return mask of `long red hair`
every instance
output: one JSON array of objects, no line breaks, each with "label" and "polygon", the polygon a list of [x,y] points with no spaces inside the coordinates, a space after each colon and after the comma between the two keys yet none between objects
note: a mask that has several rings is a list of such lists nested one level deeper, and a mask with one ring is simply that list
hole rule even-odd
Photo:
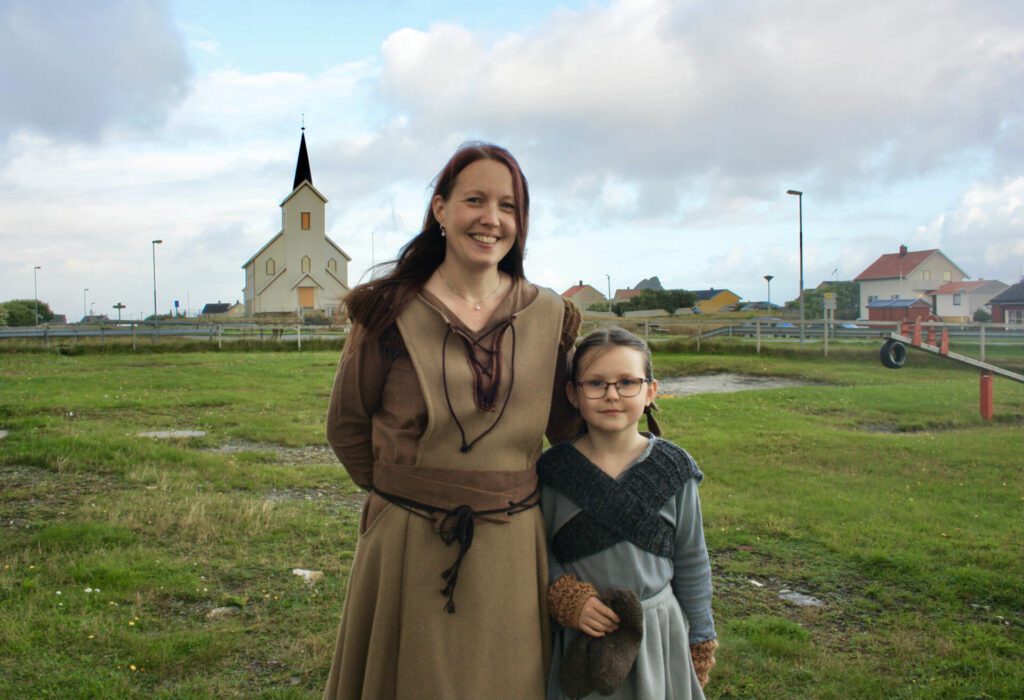
[{"label": "long red hair", "polygon": [[511,172],[515,204],[516,240],[509,252],[498,264],[498,269],[516,278],[524,278],[523,260],[525,252],[529,217],[529,195],[527,181],[518,163],[509,151],[497,145],[480,142],[468,142],[461,145],[434,179],[433,193],[428,204],[421,231],[401,249],[396,259],[376,266],[392,268],[383,276],[352,288],[345,301],[349,318],[365,327],[365,340],[378,338],[397,318],[445,258],[445,242],[431,204],[438,195],[445,201],[450,198],[458,175],[471,163],[484,159],[495,160],[505,165]]}]

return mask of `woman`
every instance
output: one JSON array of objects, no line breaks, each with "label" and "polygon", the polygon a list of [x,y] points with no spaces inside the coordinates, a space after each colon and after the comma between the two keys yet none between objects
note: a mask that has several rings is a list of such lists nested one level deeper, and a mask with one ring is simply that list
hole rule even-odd
[{"label": "woman", "polygon": [[546,544],[535,469],[545,431],[554,443],[576,433],[579,419],[565,396],[565,359],[579,329],[579,313],[555,294],[527,283],[522,272],[530,206],[526,180],[511,153],[497,146],[473,143],[462,146],[439,173],[421,232],[404,247],[389,274],[353,289],[346,301],[354,326],[339,364],[328,417],[328,438],[354,482],[370,492],[363,509],[358,544],[325,698],[543,698],[550,647],[545,599],[547,581]]}]

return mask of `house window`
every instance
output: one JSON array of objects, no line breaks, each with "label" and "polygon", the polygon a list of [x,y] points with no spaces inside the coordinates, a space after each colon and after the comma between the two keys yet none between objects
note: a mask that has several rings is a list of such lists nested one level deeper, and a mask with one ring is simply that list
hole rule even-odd
[{"label": "house window", "polygon": [[310,272],[311,266],[311,259],[307,256],[303,256],[301,263],[301,270],[304,274]]},{"label": "house window", "polygon": [[943,272],[943,281],[952,281],[952,271],[948,270],[944,271]]},{"label": "house window", "polygon": [[1024,309],[1011,309],[1005,309],[1005,319],[1007,323],[1024,324]]},{"label": "house window", "polygon": [[952,302],[954,306],[960,306],[961,304],[961,297],[962,297],[961,293],[955,293],[952,298]]},{"label": "house window", "polygon": [[926,281],[931,279],[931,275],[930,270],[922,270],[920,274],[920,279]]},{"label": "house window", "polygon": [[329,258],[327,265],[327,269],[333,272],[337,272],[337,261],[333,258]]},{"label": "house window", "polygon": [[310,212],[301,212],[301,226],[302,230],[310,230]]},{"label": "house window", "polygon": [[889,298],[895,300],[900,298],[899,295],[900,294],[892,294]]},{"label": "house window", "polygon": [[869,295],[868,298],[868,302],[869,304],[873,302],[878,300],[878,295]]},{"label": "house window", "polygon": [[274,275],[276,271],[276,267],[274,259],[268,258],[265,264],[265,271],[267,275]]}]

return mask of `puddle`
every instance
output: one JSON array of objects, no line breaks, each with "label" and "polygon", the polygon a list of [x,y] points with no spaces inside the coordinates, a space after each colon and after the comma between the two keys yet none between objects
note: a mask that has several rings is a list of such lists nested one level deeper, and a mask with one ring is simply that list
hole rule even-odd
[{"label": "puddle", "polygon": [[668,396],[685,396],[706,393],[731,393],[743,391],[771,389],[814,385],[814,382],[791,378],[755,376],[730,373],[720,373],[703,375],[659,378],[658,394]]}]

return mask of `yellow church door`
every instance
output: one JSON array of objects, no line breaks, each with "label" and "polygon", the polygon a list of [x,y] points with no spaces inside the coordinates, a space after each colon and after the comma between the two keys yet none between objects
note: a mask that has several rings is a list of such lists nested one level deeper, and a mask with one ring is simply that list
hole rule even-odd
[{"label": "yellow church door", "polygon": [[314,287],[298,287],[299,297],[299,306],[302,308],[313,308],[314,304]]}]

